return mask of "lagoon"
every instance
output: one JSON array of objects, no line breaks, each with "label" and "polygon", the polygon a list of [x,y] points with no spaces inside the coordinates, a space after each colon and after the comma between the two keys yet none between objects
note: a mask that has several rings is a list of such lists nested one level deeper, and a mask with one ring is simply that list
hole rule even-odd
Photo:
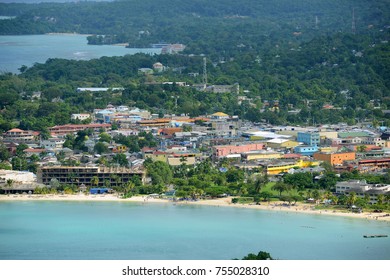
[{"label": "lagoon", "polygon": [[256,253],[261,250],[269,252],[274,258],[290,260],[357,260],[361,259],[390,260],[390,245],[389,238],[363,238],[364,234],[390,234],[390,223],[377,221],[344,217],[336,217],[240,208],[173,204],[169,203],[161,204],[157,203],[147,204],[130,202],[16,201],[0,202],[0,259],[50,260],[81,259],[178,260],[192,259],[205,260],[241,258],[251,252]]},{"label": "lagoon", "polygon": [[50,58],[59,58],[81,60],[88,60],[105,56],[123,56],[128,54],[143,53],[147,53],[152,54],[161,53],[161,49],[147,48],[125,48],[124,46],[108,45],[87,45],[87,35],[73,34],[47,34],[45,35],[0,36],[0,72],[6,72],[19,73],[18,69],[23,65],[30,67],[37,63],[43,63]]}]

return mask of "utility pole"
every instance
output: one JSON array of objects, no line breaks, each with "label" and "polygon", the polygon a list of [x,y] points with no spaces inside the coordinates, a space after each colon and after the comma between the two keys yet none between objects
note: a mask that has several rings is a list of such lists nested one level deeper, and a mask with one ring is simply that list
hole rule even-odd
[{"label": "utility pole", "polygon": [[352,33],[355,34],[356,34],[356,29],[355,14],[355,8],[353,8],[352,13]]},{"label": "utility pole", "polygon": [[206,89],[207,85],[207,61],[205,56],[203,59],[203,86],[204,90]]}]

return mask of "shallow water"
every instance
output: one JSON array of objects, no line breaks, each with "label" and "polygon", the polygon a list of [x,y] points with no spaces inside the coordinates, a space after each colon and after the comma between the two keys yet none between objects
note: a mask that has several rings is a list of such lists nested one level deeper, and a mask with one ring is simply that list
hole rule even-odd
[{"label": "shallow water", "polygon": [[0,259],[111,259],[115,260],[126,259],[162,259],[166,260],[181,259],[225,259],[240,258],[251,252],[268,251],[276,259],[341,259],[345,260],[366,259],[390,259],[390,238],[363,238],[364,234],[390,234],[390,223],[377,221],[342,217],[335,217],[250,209],[242,209],[226,207],[162,204],[146,204],[123,202],[19,202],[0,202]]}]

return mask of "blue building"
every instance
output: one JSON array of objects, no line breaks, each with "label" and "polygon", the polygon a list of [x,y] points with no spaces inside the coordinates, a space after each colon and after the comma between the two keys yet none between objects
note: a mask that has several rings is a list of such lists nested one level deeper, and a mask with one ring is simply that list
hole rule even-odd
[{"label": "blue building", "polygon": [[316,146],[298,146],[294,148],[294,153],[300,154],[306,156],[313,156],[313,154],[319,151],[318,147]]},{"label": "blue building", "polygon": [[102,194],[107,193],[111,190],[107,188],[91,188],[90,190],[90,194]]},{"label": "blue building", "polygon": [[319,146],[320,142],[320,136],[318,132],[298,132],[297,137],[297,141],[300,142],[301,142],[308,146]]}]

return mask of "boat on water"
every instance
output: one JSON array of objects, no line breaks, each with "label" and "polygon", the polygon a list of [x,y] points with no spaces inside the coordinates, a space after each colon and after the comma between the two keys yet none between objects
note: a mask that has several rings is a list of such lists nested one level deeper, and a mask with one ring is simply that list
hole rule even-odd
[{"label": "boat on water", "polygon": [[382,234],[378,234],[374,235],[363,235],[364,238],[375,238],[384,237],[388,237],[388,235]]}]

